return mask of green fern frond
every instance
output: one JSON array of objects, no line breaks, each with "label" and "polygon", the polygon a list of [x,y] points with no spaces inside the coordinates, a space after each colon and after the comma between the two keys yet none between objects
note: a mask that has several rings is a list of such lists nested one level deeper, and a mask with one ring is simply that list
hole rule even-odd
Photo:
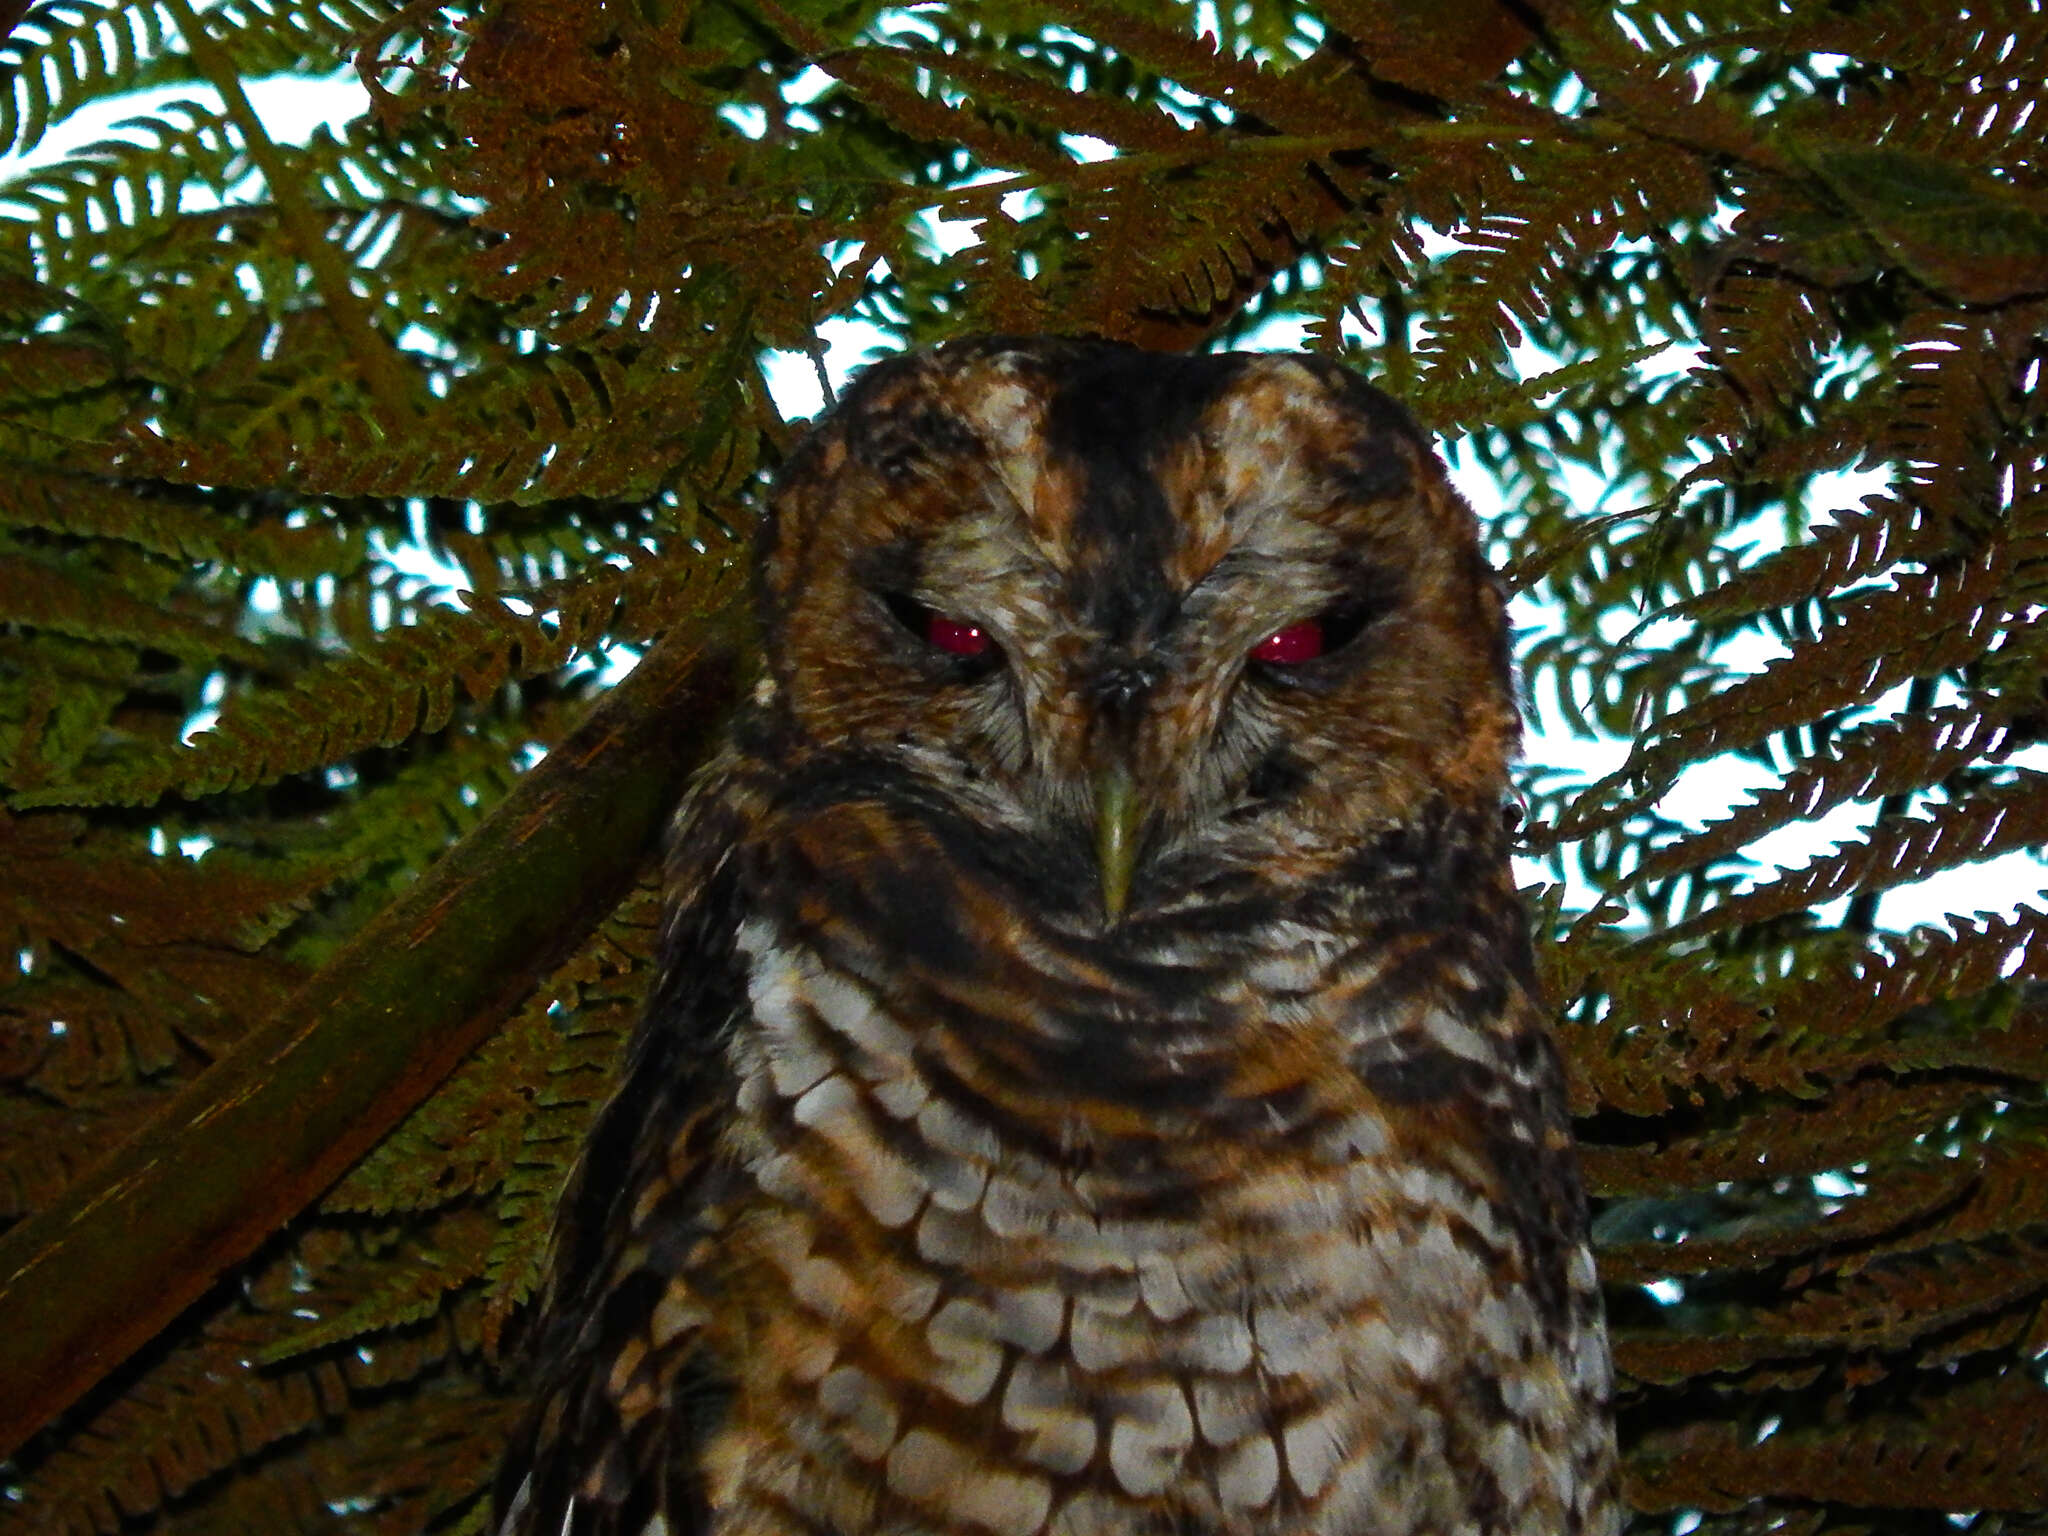
[{"label": "green fern frond", "polygon": [[92,0],[46,0],[29,8],[0,44],[0,70],[7,83],[0,91],[0,153],[24,153],[34,149],[50,126],[90,100],[131,90],[144,61],[164,53],[169,21],[154,0],[102,3]]},{"label": "green fern frond", "polygon": [[379,1262],[359,1276],[350,1269],[316,1279],[293,1313],[306,1321],[262,1348],[255,1357],[258,1364],[270,1366],[440,1315],[449,1295],[481,1276],[494,1225],[487,1213],[473,1206],[455,1205],[404,1239],[404,1256]]},{"label": "green fern frond", "polygon": [[644,561],[624,571],[605,566],[589,577],[535,589],[519,612],[501,597],[466,610],[434,608],[406,629],[385,631],[364,648],[307,674],[287,695],[253,694],[224,709],[219,721],[185,748],[122,765],[101,776],[20,796],[21,804],[147,804],[173,790],[192,797],[258,784],[339,761],[370,746],[386,746],[444,727],[458,704],[458,688],[473,701],[485,700],[508,679],[532,677],[564,667],[601,633],[641,641],[717,602],[731,571],[710,562]]}]

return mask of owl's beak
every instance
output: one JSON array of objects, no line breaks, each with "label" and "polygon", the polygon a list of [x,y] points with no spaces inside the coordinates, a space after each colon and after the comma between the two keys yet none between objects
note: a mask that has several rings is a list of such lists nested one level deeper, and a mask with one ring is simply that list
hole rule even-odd
[{"label": "owl's beak", "polygon": [[1145,812],[1127,767],[1115,761],[1095,775],[1096,845],[1104,909],[1109,923],[1118,922],[1126,906]]}]

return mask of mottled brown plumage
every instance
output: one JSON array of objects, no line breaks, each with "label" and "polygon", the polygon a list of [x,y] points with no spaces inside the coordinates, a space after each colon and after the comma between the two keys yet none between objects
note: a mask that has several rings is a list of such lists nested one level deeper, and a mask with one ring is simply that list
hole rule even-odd
[{"label": "mottled brown plumage", "polygon": [[566,1196],[548,1292],[537,1406],[500,1483],[506,1529],[832,1536],[1123,1536],[1127,1533],[1604,1533],[1617,1529],[1608,1362],[1561,1082],[1509,873],[1500,808],[1516,734],[1502,611],[1468,511],[1403,413],[1343,370],[1313,357],[1162,357],[1098,343],[976,339],[876,366],[813,433],[780,479],[759,552],[767,676],[680,817],[661,976],[627,1071]]}]

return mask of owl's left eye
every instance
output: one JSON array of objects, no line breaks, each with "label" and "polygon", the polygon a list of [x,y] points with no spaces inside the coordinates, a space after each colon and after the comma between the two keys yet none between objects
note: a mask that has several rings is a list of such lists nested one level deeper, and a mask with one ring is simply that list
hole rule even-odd
[{"label": "owl's left eye", "polygon": [[970,622],[933,611],[926,611],[925,638],[934,647],[962,657],[977,657],[986,654],[994,644],[984,629]]},{"label": "owl's left eye", "polygon": [[1314,617],[1297,621],[1266,636],[1248,652],[1248,660],[1274,670],[1280,681],[1297,681],[1306,675],[1290,671],[1345,649],[1387,611],[1389,604],[1376,593],[1365,593],[1344,599]]},{"label": "owl's left eye", "polygon": [[1288,626],[1269,635],[1249,652],[1252,660],[1272,665],[1295,665],[1323,655],[1325,648],[1324,626],[1321,620],[1312,618]]}]

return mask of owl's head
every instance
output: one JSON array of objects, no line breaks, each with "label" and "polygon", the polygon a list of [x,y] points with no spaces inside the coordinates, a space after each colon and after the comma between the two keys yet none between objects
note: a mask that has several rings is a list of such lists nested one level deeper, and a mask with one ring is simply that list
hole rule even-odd
[{"label": "owl's head", "polygon": [[1106,915],[1174,897],[1192,871],[1259,870],[1275,881],[1314,879],[1372,838],[1441,806],[1480,807],[1499,801],[1517,734],[1501,599],[1480,551],[1475,520],[1407,414],[1347,371],[1315,356],[1241,354],[1185,357],[1075,340],[978,338],[895,359],[871,369],[817,427],[783,475],[764,526],[758,568],[773,715],[792,752],[849,752],[894,767],[986,823],[1092,858]]}]

